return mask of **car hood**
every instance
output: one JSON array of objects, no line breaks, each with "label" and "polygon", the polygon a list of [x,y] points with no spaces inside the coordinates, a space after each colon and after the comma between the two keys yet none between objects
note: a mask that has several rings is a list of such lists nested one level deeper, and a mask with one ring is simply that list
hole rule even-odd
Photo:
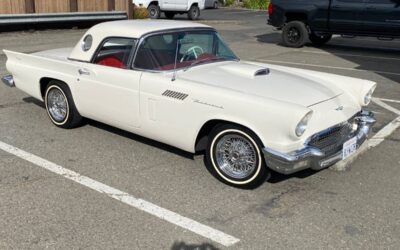
[{"label": "car hood", "polygon": [[228,61],[230,62],[212,63],[206,64],[191,68],[177,76],[179,78],[204,84],[216,86],[244,93],[296,104],[308,107],[325,101],[340,95],[344,92],[330,82],[323,78],[318,76],[317,71],[315,76],[309,73],[310,71],[295,70],[291,70],[291,68],[279,66],[259,64],[248,62]]}]

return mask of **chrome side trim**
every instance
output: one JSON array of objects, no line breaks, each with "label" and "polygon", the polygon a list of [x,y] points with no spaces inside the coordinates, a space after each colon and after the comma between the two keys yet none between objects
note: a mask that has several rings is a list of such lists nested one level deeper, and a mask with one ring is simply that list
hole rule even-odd
[{"label": "chrome side trim", "polygon": [[2,81],[6,86],[11,87],[15,87],[15,83],[12,75],[7,75],[2,77]]}]

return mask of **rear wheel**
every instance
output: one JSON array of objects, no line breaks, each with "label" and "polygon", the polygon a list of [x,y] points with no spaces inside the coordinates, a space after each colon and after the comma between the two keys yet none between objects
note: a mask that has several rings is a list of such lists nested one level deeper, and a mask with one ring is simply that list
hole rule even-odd
[{"label": "rear wheel", "polygon": [[219,8],[218,3],[218,1],[215,1],[213,7],[214,9],[218,9]]},{"label": "rear wheel", "polygon": [[77,126],[82,122],[82,118],[76,108],[69,89],[64,83],[57,81],[51,81],[48,85],[46,89],[45,96],[45,104],[47,112],[52,123],[59,127],[64,128],[73,128]]},{"label": "rear wheel", "polygon": [[223,182],[236,187],[245,188],[254,188],[264,182],[269,173],[266,167],[262,151],[262,147],[259,139],[253,132],[243,127],[235,125],[222,125],[214,129],[210,134],[206,152],[206,156],[207,166],[209,170],[215,177]]},{"label": "rear wheel", "polygon": [[298,48],[304,46],[306,39],[308,36],[308,32],[306,26],[303,22],[299,21],[291,21],[284,26],[282,33],[282,39],[285,46],[289,47]]},{"label": "rear wheel", "polygon": [[149,17],[152,19],[156,19],[160,18],[160,10],[159,6],[155,5],[156,4],[151,4],[148,8]]},{"label": "rear wheel", "polygon": [[321,46],[325,44],[329,41],[331,40],[332,36],[331,34],[325,34],[319,35],[312,32],[309,36],[309,38],[312,43],[317,46]]},{"label": "rear wheel", "polygon": [[194,5],[192,5],[188,12],[188,19],[193,20],[197,20],[200,15],[200,10],[198,6]]},{"label": "rear wheel", "polygon": [[175,15],[175,13],[173,12],[166,12],[164,13],[167,19],[173,19]]}]

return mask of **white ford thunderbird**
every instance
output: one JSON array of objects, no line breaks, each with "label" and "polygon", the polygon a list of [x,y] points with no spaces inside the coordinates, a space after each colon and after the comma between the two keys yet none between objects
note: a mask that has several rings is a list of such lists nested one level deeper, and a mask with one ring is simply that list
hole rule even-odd
[{"label": "white ford thunderbird", "polygon": [[84,116],[176,147],[192,153],[205,151],[207,168],[219,179],[231,185],[242,187],[256,186],[268,176],[270,169],[287,175],[308,168],[318,170],[330,166],[354,153],[367,137],[371,126],[375,121],[371,113],[365,110],[376,87],[374,82],[336,75],[280,66],[240,61],[212,27],[200,24],[187,22],[141,20],[137,21],[120,21],[103,23],[90,28],[74,48],[50,50],[31,54],[4,51],[8,58],[6,66],[11,75],[4,76],[2,80],[7,86],[16,87],[37,99],[44,101],[49,118],[57,126],[64,128],[76,127]]}]

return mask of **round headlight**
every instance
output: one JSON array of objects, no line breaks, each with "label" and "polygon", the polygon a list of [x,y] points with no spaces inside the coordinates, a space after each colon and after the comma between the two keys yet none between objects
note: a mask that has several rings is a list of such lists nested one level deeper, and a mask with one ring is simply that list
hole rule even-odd
[{"label": "round headlight", "polygon": [[311,111],[310,111],[303,117],[296,127],[295,132],[298,137],[301,137],[304,133],[305,132],[308,125],[308,123],[312,116],[313,112]]},{"label": "round headlight", "polygon": [[373,89],[370,89],[368,93],[365,95],[364,100],[364,104],[365,106],[369,104],[370,103],[372,99],[372,95],[374,91],[375,88],[371,88]]}]

